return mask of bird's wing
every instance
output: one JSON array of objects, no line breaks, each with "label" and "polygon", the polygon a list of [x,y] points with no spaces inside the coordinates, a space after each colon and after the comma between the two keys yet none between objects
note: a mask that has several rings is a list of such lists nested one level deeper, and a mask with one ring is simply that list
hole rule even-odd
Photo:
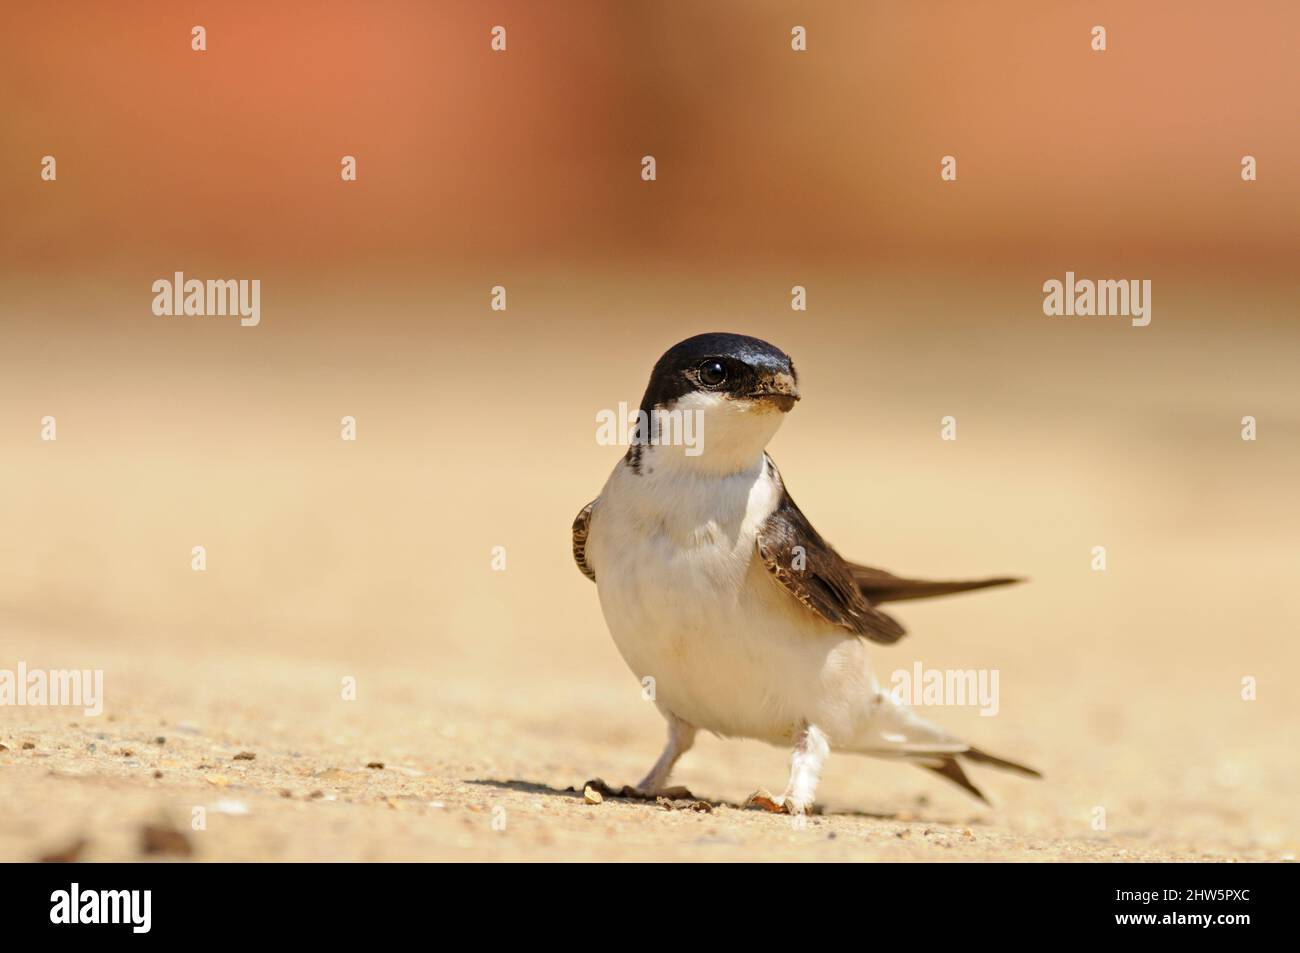
[{"label": "bird's wing", "polygon": [[[780,502],[759,529],[756,540],[759,556],[773,579],[804,606],[829,622],[877,642],[889,644],[904,636],[905,630],[895,619],[871,605],[854,578],[853,567],[822,539],[782,486]],[[768,463],[779,482],[779,475],[769,457]]]},{"label": "bird's wing", "polygon": [[575,519],[572,526],[572,549],[575,562],[582,573],[594,582],[596,578],[594,571],[586,561],[586,550],[589,528],[589,522],[596,501],[594,500],[583,507]]},{"label": "bird's wing", "polygon": [[883,570],[849,563],[849,568],[859,589],[873,606],[883,602],[931,597],[1015,583],[1023,580],[1013,577],[999,577],[976,580],[950,581],[939,581],[904,578]]}]

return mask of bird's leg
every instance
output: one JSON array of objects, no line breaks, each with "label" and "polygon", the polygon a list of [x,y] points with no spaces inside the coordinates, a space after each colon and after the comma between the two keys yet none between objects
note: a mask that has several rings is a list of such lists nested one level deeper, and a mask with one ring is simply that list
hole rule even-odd
[{"label": "bird's leg", "polygon": [[812,808],[823,765],[830,752],[828,740],[823,732],[814,725],[806,725],[796,736],[796,742],[791,759],[791,772],[786,791],[781,800],[787,812],[791,814],[805,814]]},{"label": "bird's leg", "polygon": [[677,761],[693,746],[697,729],[669,712],[664,712],[668,725],[668,741],[659,758],[648,774],[637,786],[638,791],[652,795],[657,793],[663,789]]},{"label": "bird's leg", "polygon": [[803,725],[796,734],[791,760],[791,772],[785,793],[780,798],[772,798],[764,792],[754,795],[750,800],[751,804],[772,812],[802,815],[811,811],[822,767],[830,751],[829,743],[824,733],[814,725]]}]

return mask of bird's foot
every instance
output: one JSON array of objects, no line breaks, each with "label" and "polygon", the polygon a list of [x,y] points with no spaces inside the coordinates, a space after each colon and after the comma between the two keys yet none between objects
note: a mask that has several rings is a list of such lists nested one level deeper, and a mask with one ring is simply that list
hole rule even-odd
[{"label": "bird's foot", "polygon": [[806,802],[787,794],[777,797],[772,795],[764,789],[759,789],[746,800],[746,807],[755,807],[770,813],[793,815],[797,816],[812,813],[812,805],[811,801]]},{"label": "bird's foot", "polygon": [[772,813],[789,813],[782,798],[776,798],[765,790],[761,789],[751,795],[746,802],[746,807],[757,808]]}]

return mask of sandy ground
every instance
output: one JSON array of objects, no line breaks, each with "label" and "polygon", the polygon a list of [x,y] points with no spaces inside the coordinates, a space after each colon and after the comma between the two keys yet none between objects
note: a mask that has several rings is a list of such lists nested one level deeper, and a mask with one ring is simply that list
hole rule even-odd
[{"label": "sandy ground", "polygon": [[[999,669],[1002,696],[996,718],[953,707],[927,715],[991,751],[1041,768],[1042,782],[972,768],[991,808],[912,767],[833,755],[818,795],[822,812],[804,824],[740,807],[754,790],[784,786],[788,753],[754,743],[703,737],[674,778],[707,804],[583,800],[586,780],[635,783],[659,753],[663,727],[605,633],[593,588],[569,562],[568,522],[598,488],[620,451],[592,444],[594,410],[638,397],[651,357],[698,322],[663,328],[624,314],[618,342],[588,338],[594,355],[554,386],[576,340],[521,324],[511,388],[480,388],[469,413],[447,414],[447,374],[498,372],[495,329],[476,325],[430,349],[377,335],[316,339],[309,355],[269,324],[254,355],[246,338],[206,338],[207,367],[162,360],[158,337],[70,339],[58,358],[43,357],[35,318],[9,342],[33,358],[6,381],[0,579],[0,667],[102,668],[107,702],[99,718],[66,708],[0,708],[0,859],[495,860],[1293,860],[1300,848],[1297,671],[1296,554],[1300,427],[1294,388],[1295,322],[1241,330],[1215,321],[1197,294],[1171,301],[1149,329],[1025,322],[1013,309],[932,335],[917,316],[943,312],[919,283],[902,289],[893,316],[818,338],[776,319],[715,319],[774,339],[796,354],[806,394],[772,448],[801,507],[845,555],[899,571],[934,575],[1029,574],[1030,585],[898,608],[910,637],[878,652],[882,672],[913,666]],[[532,427],[517,397],[551,388],[545,427]],[[59,444],[39,445],[29,425],[57,405]],[[362,440],[341,445],[336,421],[349,411],[360,417]],[[1241,414],[1259,415],[1261,440],[1239,440]],[[959,441],[939,442],[938,419],[958,415]],[[190,547],[208,546],[208,571],[190,571]],[[489,551],[499,543],[510,553],[507,571],[492,571]],[[1095,544],[1109,547],[1106,572],[1089,568]],[[1241,699],[1242,678],[1257,679],[1257,700]],[[357,699],[342,698],[344,678],[356,678]],[[663,306],[647,288],[647,313]]]},{"label": "sandy ground", "polygon": [[[1043,767],[1049,777],[1037,783],[975,771],[997,807],[985,808],[914,769],[844,756],[832,759],[824,784],[823,813],[802,823],[740,806],[759,784],[780,789],[785,754],[758,745],[705,738],[687,759],[678,779],[710,803],[585,802],[582,783],[598,773],[615,785],[636,779],[656,753],[658,730],[633,689],[568,694],[561,686],[540,685],[531,696],[505,689],[485,708],[483,686],[460,692],[429,692],[425,678],[400,668],[348,672],[359,680],[357,701],[340,700],[341,668],[247,653],[235,658],[204,658],[200,667],[176,659],[118,659],[106,662],[106,680],[125,701],[96,720],[47,711],[6,725],[1,756],[5,811],[0,816],[0,858],[17,859],[73,855],[88,860],[185,857],[207,860],[587,859],[730,860],[734,859],[945,860],[1283,860],[1295,857],[1294,806],[1272,795],[1296,779],[1270,761],[1271,746],[1246,706],[1219,705],[1220,737],[1198,737],[1158,717],[1159,696],[1134,711],[1063,693],[1086,706],[1078,724],[1032,722],[996,744]],[[1107,831],[1090,829],[1095,806],[1107,808]],[[1259,734],[1254,750],[1225,741]]]}]

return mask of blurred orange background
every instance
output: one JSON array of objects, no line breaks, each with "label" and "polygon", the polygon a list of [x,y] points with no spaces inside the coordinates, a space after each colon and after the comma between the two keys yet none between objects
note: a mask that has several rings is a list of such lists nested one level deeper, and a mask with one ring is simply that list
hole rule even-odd
[{"label": "blurred orange background", "polygon": [[[1261,277],[1291,274],[1300,237],[1300,130],[1295,121],[1300,8],[1284,0],[1224,5],[1215,2],[1091,3],[672,3],[567,3],[50,3],[9,9],[0,78],[8,98],[0,170],[5,188],[4,268],[9,274],[96,267],[145,276],[182,262],[192,269],[444,268],[480,262],[503,270],[540,259],[591,269],[613,260],[655,258],[681,265],[774,258],[795,267],[830,261],[863,267],[888,261],[1059,269],[1065,257],[1082,268],[1216,268]],[[43,154],[59,158],[59,186],[51,189],[36,173]],[[642,154],[656,155],[660,180],[650,189],[637,178]],[[1245,153],[1259,158],[1260,180],[1244,188],[1239,163]],[[789,29],[797,22],[808,30],[808,52],[792,54]],[[939,183],[940,156],[958,157],[958,182]],[[339,158],[358,156],[359,181],[340,182]],[[190,51],[190,28],[200,22],[208,32],[207,52]],[[489,30],[508,27],[507,53],[489,50]],[[1089,48],[1094,23],[1109,31],[1106,53]]]},{"label": "blurred orange background", "polygon": [[[611,451],[591,445],[590,414],[638,397],[651,361],[677,338],[715,327],[766,335],[795,355],[811,397],[795,418],[816,447],[816,469],[838,466],[832,434],[924,427],[1002,384],[1008,404],[989,420],[1005,437],[1029,417],[1169,403],[1175,414],[1203,400],[1226,428],[1254,406],[1279,399],[1270,433],[1297,434],[1292,391],[1300,218],[1297,38],[1300,9],[1288,2],[1241,4],[1227,17],[1218,3],[660,3],[100,4],[63,2],[9,9],[0,77],[8,98],[1,154],[4,444],[11,479],[36,483],[5,501],[12,526],[75,508],[68,543],[33,561],[51,532],[7,533],[3,605],[58,615],[66,598],[132,602],[138,618],[138,576],[107,583],[95,565],[72,569],[79,553],[122,567],[124,541],[88,532],[92,514],[131,512],[122,501],[91,502],[117,479],[183,521],[209,507],[210,533],[266,504],[279,546],[305,560],[346,560],[396,544],[381,526],[364,541],[320,527],[320,513],[285,514],[266,485],[270,472],[326,481],[335,467],[374,467],[389,480],[426,480],[411,489],[432,510],[487,493],[470,553],[514,527],[552,533],[561,558],[568,516],[600,487]],[[1116,318],[1058,322],[1041,316],[1041,282],[1064,272],[1153,279],[1154,326],[1139,330]],[[153,317],[151,282],[179,270],[193,277],[261,278],[263,323]],[[532,480],[574,466],[553,519],[517,494],[520,447],[535,448],[547,465]],[[335,523],[370,496],[405,513],[389,490],[362,476]],[[361,442],[339,447],[336,422],[345,413],[360,417]],[[62,418],[58,447],[32,441],[45,413]],[[809,287],[809,312],[790,312],[789,288]],[[509,311],[489,310],[489,288],[508,287]],[[1240,180],[1241,155],[1258,157],[1259,181]],[[340,181],[340,156],[357,156],[358,181]],[[942,155],[958,157],[957,182],[939,180]],[[640,180],[641,155],[657,156],[658,181]],[[808,52],[791,52],[792,25],[807,27]],[[508,51],[490,51],[490,29],[507,26]],[[39,178],[44,154],[58,158],[58,182]],[[1108,51],[1091,51],[1092,25],[1107,27]],[[206,26],[207,51],[190,50],[192,25]],[[255,590],[276,605],[293,584]],[[316,600],[321,582],[308,571],[299,582]],[[390,581],[398,601],[419,583]]]}]

